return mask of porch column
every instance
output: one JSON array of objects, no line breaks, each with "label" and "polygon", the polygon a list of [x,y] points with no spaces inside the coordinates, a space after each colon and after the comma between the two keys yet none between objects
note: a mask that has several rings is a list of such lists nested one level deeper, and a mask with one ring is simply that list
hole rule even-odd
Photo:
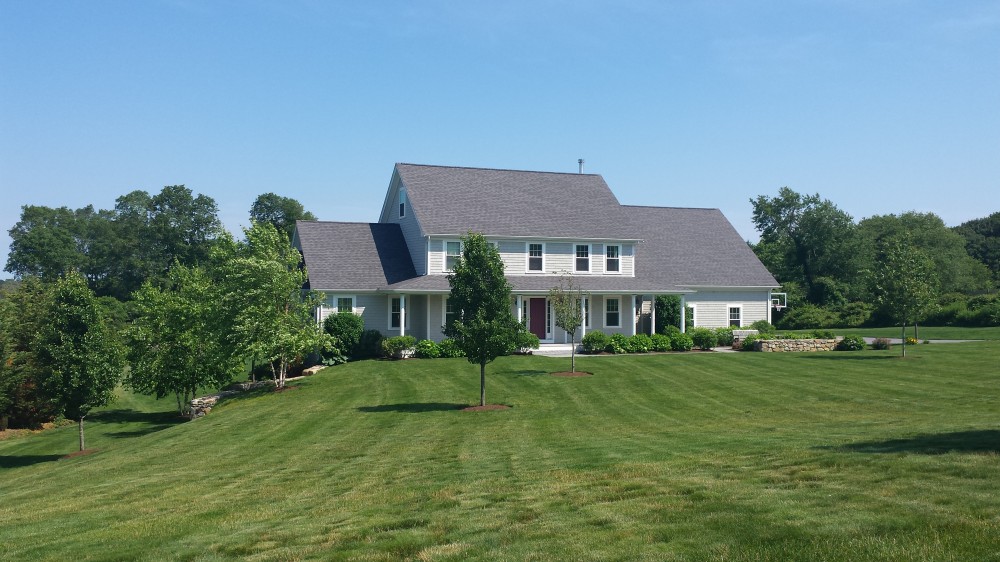
[{"label": "porch column", "polygon": [[523,298],[520,294],[516,296],[517,321],[519,323],[523,322]]},{"label": "porch column", "polygon": [[637,322],[636,319],[635,296],[637,296],[633,294],[629,295],[630,299],[630,306],[631,328],[631,335],[636,335],[636,326]]},{"label": "porch column", "polygon": [[651,321],[650,328],[650,336],[654,335],[656,332],[655,324],[656,326],[656,312],[655,308],[656,300],[656,296],[651,294],[651,308],[650,317]]},{"label": "porch column", "polygon": [[425,295],[426,301],[426,326],[425,339],[433,339],[429,336],[431,336],[431,295],[427,294],[429,295]]},{"label": "porch column", "polygon": [[400,294],[400,326],[399,328],[400,332],[400,336],[405,336],[405,324],[406,298],[404,294]]},{"label": "porch column", "polygon": [[[772,322],[772,292],[769,288],[768,293],[766,308],[767,312],[766,319],[769,324],[773,323]],[[742,317],[741,320],[742,322]]]},{"label": "porch column", "polygon": [[580,303],[581,325],[581,342],[586,333],[586,307],[589,306],[588,299],[589,301],[589,297],[584,297],[581,295]]},{"label": "porch column", "polygon": [[686,295],[681,294],[680,299],[680,330],[682,333],[686,332]]}]

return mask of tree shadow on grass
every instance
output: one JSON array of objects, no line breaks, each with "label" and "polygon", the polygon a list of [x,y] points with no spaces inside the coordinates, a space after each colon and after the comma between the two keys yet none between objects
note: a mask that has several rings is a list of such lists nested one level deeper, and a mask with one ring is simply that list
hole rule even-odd
[{"label": "tree shadow on grass", "polygon": [[399,403],[374,406],[364,406],[357,408],[358,411],[368,413],[394,412],[407,413],[418,413],[440,411],[453,411],[462,409],[468,407],[468,404],[443,403]]},{"label": "tree shadow on grass", "polygon": [[954,452],[959,453],[989,453],[1000,454],[1000,430],[971,430],[965,431],[934,434],[925,434],[907,438],[876,441],[861,442],[835,447],[822,447],[828,449],[834,449],[846,452],[877,453],[898,453],[902,452],[934,455]]},{"label": "tree shadow on grass", "polygon": [[531,369],[523,369],[525,370],[511,371],[508,373],[518,376],[539,376],[546,375],[550,372],[545,370]]},{"label": "tree shadow on grass", "polygon": [[0,468],[15,468],[29,466],[45,462],[49,462],[59,460],[63,455],[54,454],[52,455],[0,455]]},{"label": "tree shadow on grass", "polygon": [[159,431],[187,421],[178,412],[145,412],[129,409],[116,409],[99,412],[91,417],[91,421],[107,424],[141,424],[140,427],[134,427],[130,430],[118,431],[111,431],[105,434],[113,438],[125,438],[138,437]]},{"label": "tree shadow on grass", "polygon": [[831,352],[803,353],[796,358],[802,359],[825,360],[829,361],[844,360],[887,360],[900,359],[900,355],[873,355],[862,352],[842,352],[835,351]]}]

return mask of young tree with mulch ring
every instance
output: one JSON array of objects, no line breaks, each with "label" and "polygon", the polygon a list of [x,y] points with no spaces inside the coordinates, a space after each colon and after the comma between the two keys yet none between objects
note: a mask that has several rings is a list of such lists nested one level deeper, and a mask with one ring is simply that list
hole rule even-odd
[{"label": "young tree with mulch ring", "polygon": [[567,276],[561,276],[559,285],[549,291],[548,298],[552,308],[555,325],[571,335],[571,373],[575,373],[575,351],[576,347],[575,340],[576,330],[583,324],[583,314],[581,309],[583,300],[582,292],[579,287],[573,285],[572,280]]}]

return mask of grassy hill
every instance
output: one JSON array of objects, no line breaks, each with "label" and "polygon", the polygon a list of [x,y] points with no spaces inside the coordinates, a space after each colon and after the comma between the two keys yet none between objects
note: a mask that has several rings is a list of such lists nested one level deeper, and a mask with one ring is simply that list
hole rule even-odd
[{"label": "grassy hill", "polygon": [[893,352],[798,354],[690,354],[581,358],[577,365],[595,376],[559,379],[546,373],[568,368],[568,359],[510,356],[489,366],[487,400],[513,406],[504,411],[464,412],[458,409],[478,399],[478,369],[463,360],[360,362],[325,370],[285,392],[260,394],[225,402],[204,419],[176,424],[170,402],[128,395],[88,424],[88,443],[97,453],[57,460],[75,448],[74,427],[0,441],[0,557],[11,559],[136,559],[591,560],[742,560],[895,559],[984,560],[1000,558],[1000,402],[998,398],[998,342],[916,346],[903,361]]}]

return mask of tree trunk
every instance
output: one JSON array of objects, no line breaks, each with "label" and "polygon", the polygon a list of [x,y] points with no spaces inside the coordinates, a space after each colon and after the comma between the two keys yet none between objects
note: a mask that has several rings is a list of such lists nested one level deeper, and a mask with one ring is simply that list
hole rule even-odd
[{"label": "tree trunk", "polygon": [[571,353],[571,372],[575,373],[575,330],[571,339],[571,346],[572,344]]},{"label": "tree trunk", "polygon": [[901,350],[901,356],[905,358],[906,339],[905,334],[905,321],[902,327],[902,332],[901,343],[902,345]]},{"label": "tree trunk", "polygon": [[81,416],[78,421],[79,435],[79,450],[84,452],[85,448],[84,427],[84,416]]},{"label": "tree trunk", "polygon": [[915,321],[914,326],[914,338],[918,340],[919,340],[918,324]]},{"label": "tree trunk", "polygon": [[485,363],[481,363],[480,368],[481,366],[481,387],[480,406],[486,406],[485,399]]},{"label": "tree trunk", "polygon": [[0,415],[0,431],[6,431],[9,425],[9,416],[7,415]]}]

